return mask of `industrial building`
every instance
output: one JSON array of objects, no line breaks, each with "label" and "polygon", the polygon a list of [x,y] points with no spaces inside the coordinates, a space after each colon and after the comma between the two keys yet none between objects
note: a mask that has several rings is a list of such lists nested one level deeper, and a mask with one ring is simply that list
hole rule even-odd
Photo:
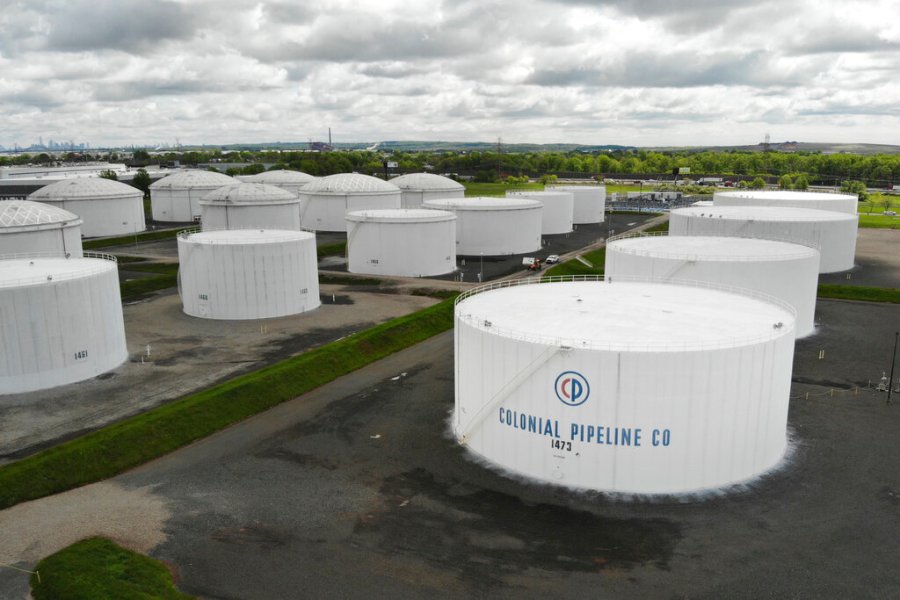
[{"label": "industrial building", "polygon": [[231,320],[271,318],[297,314],[313,310],[320,305],[315,235],[309,232],[301,231],[247,229],[249,230],[195,231],[181,232],[178,237],[179,275],[179,289],[185,314],[201,318]]},{"label": "industrial building", "polygon": [[218,172],[198,170],[187,170],[170,175],[150,185],[151,203],[151,211],[153,220],[163,222],[192,222],[197,220],[201,217],[200,200],[209,193],[221,187],[238,182],[233,178]]},{"label": "industrial building", "polygon": [[275,229],[300,230],[300,200],[297,194],[275,186],[259,183],[241,183],[237,182],[211,191],[199,201],[202,230],[239,229]]},{"label": "industrial building", "polygon": [[547,185],[544,190],[551,191],[563,191],[570,192],[574,195],[573,224],[584,224],[603,223],[605,219],[606,189],[605,185]]},{"label": "industrial building", "polygon": [[86,237],[111,236],[137,233],[146,230],[143,202],[143,193],[135,187],[116,181],[99,177],[95,178],[78,178],[59,181],[45,186],[30,194],[28,200],[49,204],[76,214],[83,220],[81,233]]},{"label": "industrial building", "polygon": [[471,197],[465,198],[428,200],[423,203],[424,208],[454,212],[456,216],[456,254],[466,256],[500,256],[526,253],[541,249],[541,227],[543,206],[541,202],[525,198]]},{"label": "industrial building", "polygon": [[736,190],[715,192],[713,199],[713,206],[763,206],[803,208],[835,211],[855,215],[858,211],[858,197],[853,195],[819,192],[813,192],[782,190]]},{"label": "industrial building", "polygon": [[347,214],[348,230],[347,245],[348,271],[355,273],[417,277],[442,275],[454,271],[456,264],[456,216],[451,211],[419,209],[388,209],[351,212]]},{"label": "industrial building", "polygon": [[254,175],[240,176],[237,178],[245,182],[272,185],[280,188],[295,194],[299,194],[301,188],[315,179],[315,177],[306,173],[300,171],[281,169],[276,169]]},{"label": "industrial building", "polygon": [[593,281],[542,283],[526,280],[519,285],[487,286],[460,295],[455,310],[456,397],[451,426],[458,440],[476,454],[512,472],[548,483],[613,492],[655,494],[687,493],[736,484],[762,474],[779,463],[788,445],[786,428],[794,344],[794,310],[785,304],[705,287],[639,282],[600,283]]},{"label": "industrial building", "polygon": [[300,193],[301,205],[301,226],[312,231],[345,232],[347,225],[345,217],[348,212],[361,210],[384,209],[401,209],[401,191],[397,186],[377,178],[356,173],[343,173],[315,179],[302,188]]},{"label": "industrial building", "polygon": [[0,394],[28,392],[76,382],[99,375],[120,365],[128,356],[126,343],[117,267],[114,257],[102,255],[81,258],[49,257],[20,258],[0,260],[0,390]]},{"label": "industrial building", "polygon": [[608,281],[636,278],[668,282],[686,280],[744,289],[779,299],[794,307],[797,314],[795,332],[798,338],[813,333],[820,256],[818,250],[797,244],[761,239],[705,236],[678,236],[655,235],[651,236],[624,236],[608,240],[605,257],[605,276]]},{"label": "industrial building", "polygon": [[82,257],[82,236],[81,231],[82,219],[70,212],[52,205],[24,200],[0,201],[0,255],[43,253],[75,257]]},{"label": "industrial building", "polygon": [[821,255],[819,274],[853,269],[856,244],[858,217],[840,212],[789,207],[781,208],[766,206],[721,206],[705,207],[690,206],[671,211],[669,232],[671,236],[710,236],[751,237],[796,243],[817,248]]},{"label": "industrial building", "polygon": [[545,235],[564,234],[573,231],[574,197],[572,192],[553,190],[555,191],[510,191],[506,193],[507,198],[528,198],[543,203],[541,233]]},{"label": "industrial building", "polygon": [[420,208],[425,200],[447,198],[461,198],[465,196],[465,186],[447,177],[428,173],[411,173],[394,178],[389,181],[401,189],[401,202],[403,208]]}]

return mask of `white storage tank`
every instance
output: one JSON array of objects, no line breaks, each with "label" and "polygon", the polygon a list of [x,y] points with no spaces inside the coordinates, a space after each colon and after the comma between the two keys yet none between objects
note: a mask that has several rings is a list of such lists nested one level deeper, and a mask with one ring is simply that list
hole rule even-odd
[{"label": "white storage tank", "polygon": [[199,201],[202,229],[207,230],[232,229],[277,229],[300,230],[300,200],[297,194],[272,185],[257,183],[233,183],[210,192]]},{"label": "white storage tank", "polygon": [[345,232],[347,225],[345,217],[348,212],[360,210],[381,209],[401,209],[401,192],[397,186],[377,178],[356,173],[343,173],[315,179],[301,189],[301,224],[304,228],[316,231]]},{"label": "white storage tank", "polygon": [[797,244],[762,239],[704,236],[678,236],[655,235],[651,236],[624,236],[608,241],[605,256],[605,277],[614,282],[619,278],[641,278],[663,281],[689,280],[752,290],[780,299],[795,308],[796,314],[795,334],[799,338],[813,333],[819,264],[819,253],[816,249]]},{"label": "white storage tank", "polygon": [[152,218],[156,221],[165,222],[193,222],[201,217],[200,200],[209,193],[221,187],[232,184],[237,183],[236,179],[221,173],[213,171],[195,170],[187,170],[167,176],[155,182],[150,185]]},{"label": "white storage tank", "polygon": [[506,194],[507,198],[527,198],[539,201],[543,204],[541,233],[545,235],[564,234],[573,231],[574,196],[571,192],[563,191],[511,191]]},{"label": "white storage tank", "polygon": [[179,273],[179,287],[185,313],[192,316],[211,319],[234,320],[271,318],[297,314],[313,310],[320,305],[315,235],[306,231],[254,230],[183,232],[178,235]]},{"label": "white storage tank", "polygon": [[424,208],[450,211],[456,214],[456,254],[466,256],[500,256],[526,253],[541,249],[541,216],[544,206],[538,201],[525,198],[471,197],[465,198],[428,200],[423,203]]},{"label": "white storage tank", "polygon": [[143,202],[143,193],[138,189],[126,184],[109,179],[92,177],[61,180],[39,189],[29,195],[28,199],[36,202],[47,203],[75,214],[82,219],[81,234],[87,237],[126,235],[146,230]]},{"label": "white storage tank", "polygon": [[91,255],[83,258],[48,257],[0,260],[0,394],[22,393],[73,383],[99,375],[120,365],[128,356],[126,344],[117,268],[114,256]]},{"label": "white storage tank", "polygon": [[0,255],[43,253],[51,253],[76,257],[82,257],[82,248],[81,231],[82,219],[70,212],[51,205],[25,200],[0,201]]},{"label": "white storage tank", "polygon": [[731,191],[714,192],[713,200],[713,206],[763,206],[805,208],[811,209],[828,210],[856,215],[858,211],[858,196],[852,195],[831,193],[782,190],[737,190]]},{"label": "white storage tank", "polygon": [[554,484],[623,493],[676,494],[732,485],[760,475],[780,462],[787,446],[786,430],[794,341],[792,309],[784,305],[714,289],[655,283],[583,281],[522,285],[470,292],[460,297],[455,312],[456,403],[451,425],[459,441],[477,454],[516,473]]},{"label": "white storage tank", "polygon": [[574,197],[573,224],[582,224],[603,223],[605,219],[606,185],[549,185],[544,188],[549,191],[562,191],[571,192]]},{"label": "white storage tank", "polygon": [[268,171],[254,175],[239,177],[243,181],[253,183],[260,183],[269,185],[273,185],[295,194],[299,194],[301,188],[315,179],[315,177],[304,172],[292,170],[279,170]]},{"label": "white storage tank", "polygon": [[394,178],[389,181],[401,189],[401,202],[403,208],[420,208],[425,200],[445,198],[461,198],[465,196],[465,188],[462,184],[447,177],[428,173],[411,173]]},{"label": "white storage tank", "polygon": [[778,208],[762,206],[727,206],[699,207],[691,206],[670,211],[669,235],[751,237],[792,242],[817,248],[821,254],[819,273],[831,273],[851,269],[854,265],[858,217],[840,212],[798,208]]},{"label": "white storage tank", "polygon": [[348,228],[347,244],[348,270],[353,273],[422,277],[447,274],[455,270],[456,252],[456,217],[452,212],[421,209],[388,209],[364,211],[354,211],[347,214]]}]

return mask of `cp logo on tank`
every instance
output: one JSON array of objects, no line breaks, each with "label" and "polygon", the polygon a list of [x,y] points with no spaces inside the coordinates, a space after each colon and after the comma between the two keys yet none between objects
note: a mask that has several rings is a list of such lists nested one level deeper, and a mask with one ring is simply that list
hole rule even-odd
[{"label": "cp logo on tank", "polygon": [[586,378],[578,372],[572,371],[565,371],[558,376],[555,382],[555,392],[559,400],[564,404],[570,406],[577,406],[582,404],[588,399],[590,392],[590,387]]}]

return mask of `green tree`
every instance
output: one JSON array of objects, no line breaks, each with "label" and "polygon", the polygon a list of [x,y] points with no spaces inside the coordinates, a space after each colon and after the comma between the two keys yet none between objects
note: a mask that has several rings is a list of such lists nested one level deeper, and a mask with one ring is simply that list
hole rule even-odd
[{"label": "green tree", "polygon": [[151,178],[146,170],[140,167],[136,172],[131,182],[131,185],[142,191],[145,198],[149,198],[149,187],[151,183]]},{"label": "green tree", "polygon": [[141,163],[148,163],[151,159],[150,155],[148,151],[143,149],[139,149],[134,151],[132,155],[133,161]]},{"label": "green tree", "polygon": [[118,180],[117,174],[113,170],[107,169],[100,172],[99,177],[112,180]]},{"label": "green tree", "polygon": [[809,186],[809,182],[806,174],[802,173],[796,176],[796,178],[794,181],[793,189],[798,190],[807,190]]},{"label": "green tree", "polygon": [[780,177],[779,182],[779,188],[783,190],[789,190],[793,188],[793,181],[790,175],[786,174]]},{"label": "green tree", "polygon": [[751,189],[763,189],[767,186],[765,180],[761,177],[756,177],[749,183],[748,187]]},{"label": "green tree", "polygon": [[863,202],[867,201],[869,197],[866,186],[862,181],[846,180],[841,183],[841,191],[850,194],[857,194],[858,200]]}]

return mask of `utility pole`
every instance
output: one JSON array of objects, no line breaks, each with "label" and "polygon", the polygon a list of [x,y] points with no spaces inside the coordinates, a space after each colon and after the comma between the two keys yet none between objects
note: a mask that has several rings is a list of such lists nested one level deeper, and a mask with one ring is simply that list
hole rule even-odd
[{"label": "utility pole", "polygon": [[888,389],[887,404],[891,404],[892,395],[894,384],[894,369],[896,360],[896,356],[898,343],[898,338],[900,338],[900,332],[895,332],[895,342],[892,355],[890,374],[888,385]]}]

